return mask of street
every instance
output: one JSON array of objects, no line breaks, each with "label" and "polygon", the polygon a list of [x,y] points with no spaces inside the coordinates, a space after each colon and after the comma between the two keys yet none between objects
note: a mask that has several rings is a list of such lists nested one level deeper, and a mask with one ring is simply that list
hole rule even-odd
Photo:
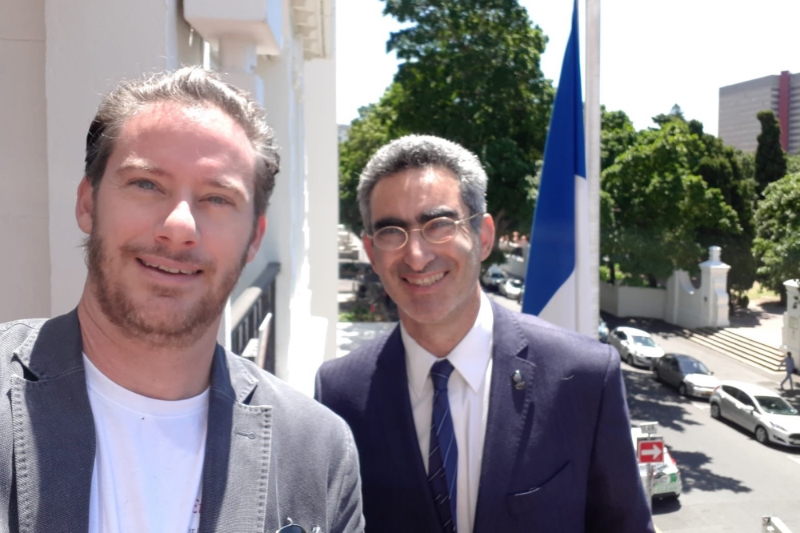
[{"label": "street", "polygon": [[[678,500],[654,501],[654,522],[663,533],[716,532],[757,533],[761,531],[761,517],[767,515],[778,516],[795,533],[800,532],[800,450],[761,445],[748,433],[732,424],[710,418],[708,401],[686,399],[678,395],[677,391],[654,380],[650,371],[622,364],[631,418],[635,421],[657,421],[665,442],[679,466],[683,482],[683,493]],[[666,352],[684,353],[700,359],[721,379],[734,379],[757,384],[775,390],[782,376],[740,362],[674,334],[668,327],[640,324],[634,326],[649,331]],[[490,298],[511,309],[519,310],[519,305],[495,293],[490,293]],[[785,397],[797,407],[800,394]]]}]

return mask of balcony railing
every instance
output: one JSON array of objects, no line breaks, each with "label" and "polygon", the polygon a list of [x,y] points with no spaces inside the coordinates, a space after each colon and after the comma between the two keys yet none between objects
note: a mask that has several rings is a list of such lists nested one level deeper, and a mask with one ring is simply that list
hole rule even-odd
[{"label": "balcony railing", "polygon": [[271,373],[275,372],[275,280],[280,268],[280,263],[269,263],[252,285],[243,291],[232,305],[232,318],[231,347],[233,352],[252,359],[264,369]]}]

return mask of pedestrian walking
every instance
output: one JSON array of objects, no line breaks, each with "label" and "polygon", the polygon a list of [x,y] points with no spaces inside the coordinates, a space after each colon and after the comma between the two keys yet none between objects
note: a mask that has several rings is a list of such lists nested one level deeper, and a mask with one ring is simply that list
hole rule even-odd
[{"label": "pedestrian walking", "polygon": [[793,392],[793,384],[792,375],[795,368],[795,364],[791,352],[787,352],[787,354],[783,361],[782,360],[781,366],[785,366],[786,370],[786,376],[780,385],[781,390],[785,390],[784,387],[784,383],[788,380],[790,384],[791,389]]}]

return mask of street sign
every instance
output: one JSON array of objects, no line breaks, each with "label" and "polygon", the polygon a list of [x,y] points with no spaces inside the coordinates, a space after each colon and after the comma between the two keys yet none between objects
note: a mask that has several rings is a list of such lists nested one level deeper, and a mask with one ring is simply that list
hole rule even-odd
[{"label": "street sign", "polygon": [[659,437],[652,438],[637,439],[637,458],[639,463],[655,463],[663,461],[664,453],[664,449],[663,438]]}]

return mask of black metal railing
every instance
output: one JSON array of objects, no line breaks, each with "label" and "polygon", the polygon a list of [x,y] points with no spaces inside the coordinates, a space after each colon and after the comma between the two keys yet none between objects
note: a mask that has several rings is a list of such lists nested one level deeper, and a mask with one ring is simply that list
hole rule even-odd
[{"label": "black metal railing", "polygon": [[232,318],[231,345],[233,353],[249,356],[258,361],[257,351],[264,348],[260,346],[259,329],[267,316],[271,314],[271,319],[267,325],[266,340],[266,349],[261,366],[270,373],[275,373],[275,322],[277,318],[275,314],[275,280],[280,268],[280,263],[273,262],[268,264],[252,285],[243,291],[232,305]]}]

